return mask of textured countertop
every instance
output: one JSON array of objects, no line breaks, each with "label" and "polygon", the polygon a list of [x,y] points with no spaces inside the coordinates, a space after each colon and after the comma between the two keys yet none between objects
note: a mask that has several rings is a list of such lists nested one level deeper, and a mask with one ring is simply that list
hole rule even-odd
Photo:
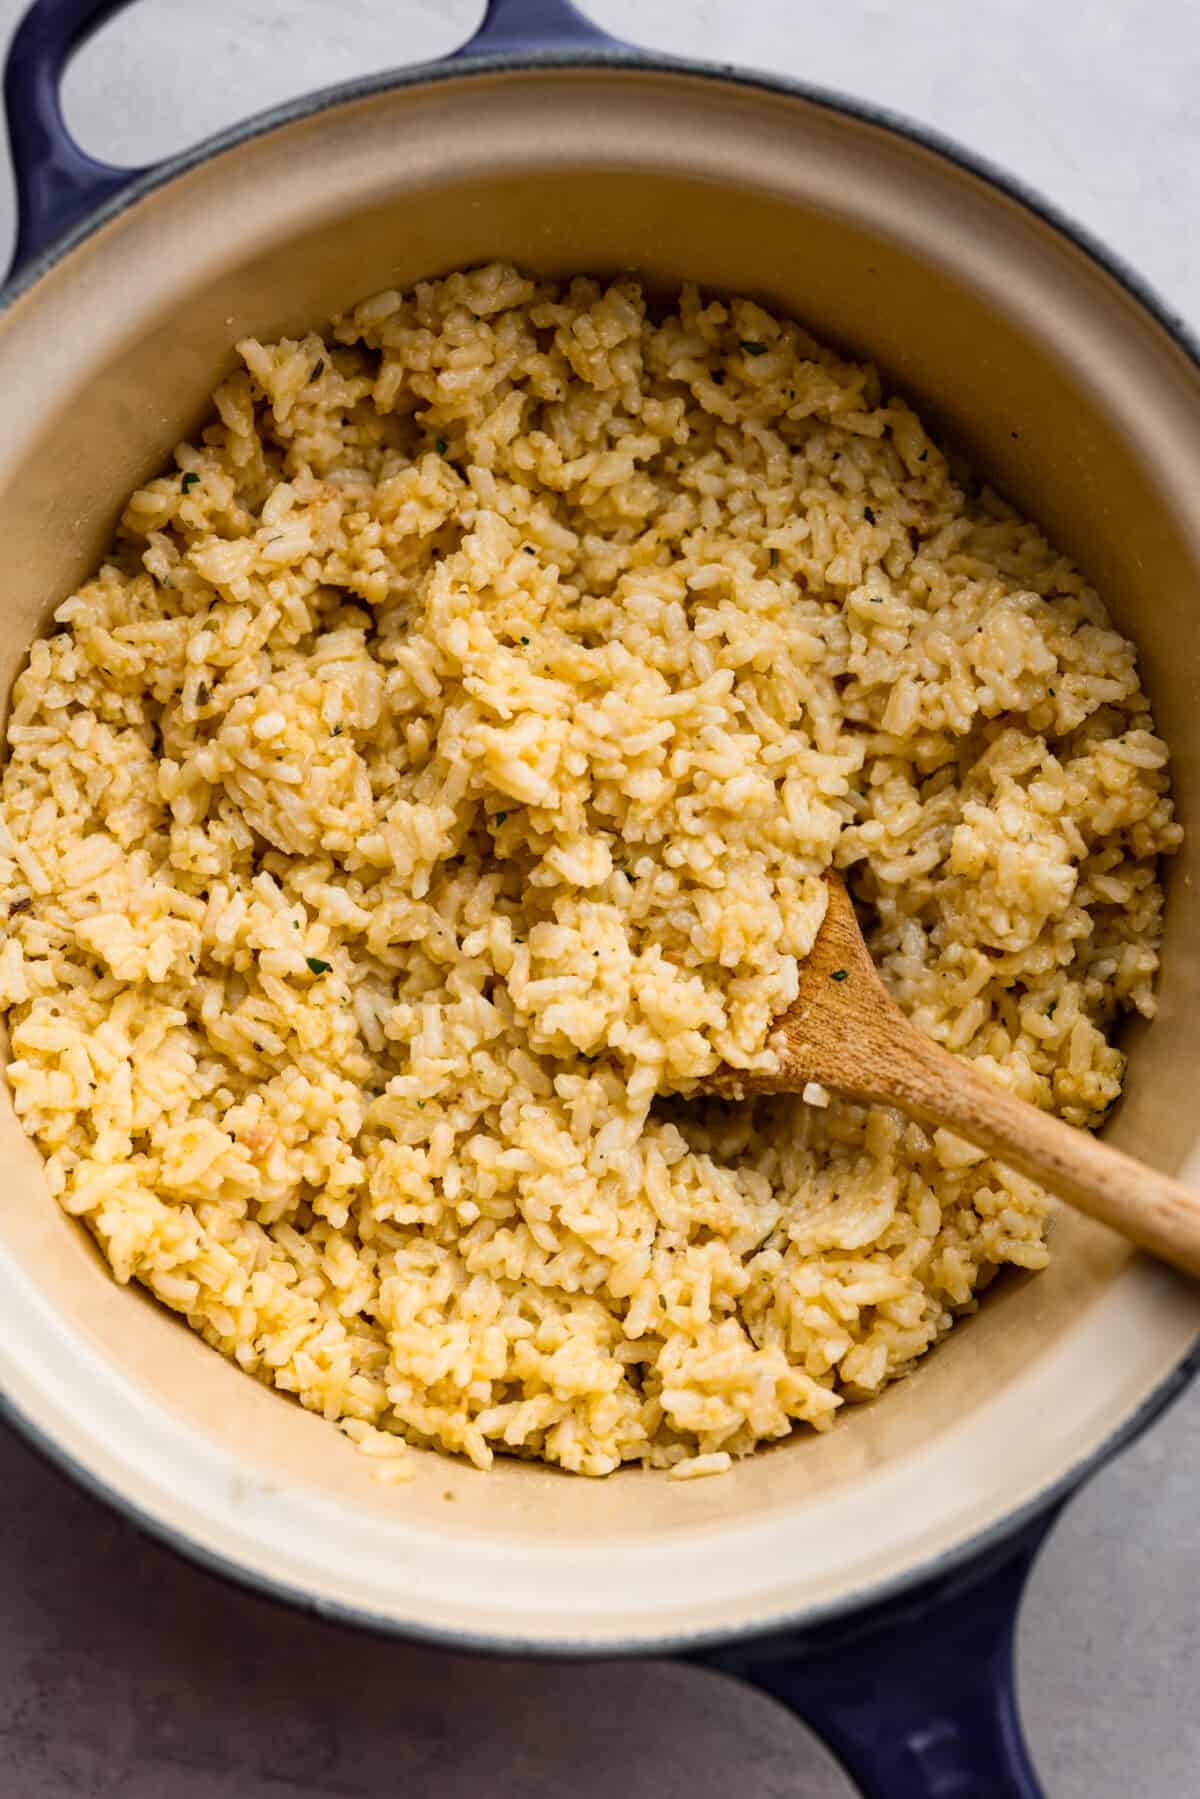
[{"label": "textured countertop", "polygon": [[[845,1799],[853,1790],[796,1722],[769,1702],[713,1676],[654,1663],[543,1668],[441,1655],[312,1623],[216,1583],[146,1542],[0,1432],[0,1799],[292,1799],[391,1794],[424,1799],[610,1799]],[[1180,0],[902,0],[583,0],[598,22],[643,45],[763,66],[861,94],[936,125],[1031,182],[1138,266],[1174,307],[1200,329],[1200,21]],[[1200,1387],[1069,1507],[1037,1566],[1020,1628],[1020,1685],[1027,1729],[1050,1799],[1187,1799],[1200,1792],[1200,1610],[1195,1583],[1200,1547]],[[114,160],[144,161],[304,89],[446,50],[465,36],[482,9],[471,0],[142,0],[88,46],[68,77],[67,112],[88,147]],[[0,195],[0,252],[11,235],[8,171]],[[21,10],[20,0],[0,0],[0,36],[6,39]]]}]

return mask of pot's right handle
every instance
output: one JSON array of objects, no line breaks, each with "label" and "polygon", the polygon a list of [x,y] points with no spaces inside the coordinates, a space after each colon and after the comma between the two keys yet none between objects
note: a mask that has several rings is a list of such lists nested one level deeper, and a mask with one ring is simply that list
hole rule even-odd
[{"label": "pot's right handle", "polygon": [[[79,147],[66,126],[61,107],[61,80],[71,56],[110,15],[120,10],[130,0],[35,0],[20,23],[11,44],[4,77],[4,99],[13,164],[17,206],[17,238],[9,278],[149,171],[118,167],[94,159]],[[568,0],[490,0],[475,36],[453,56],[620,48],[616,41],[586,20]]]},{"label": "pot's right handle", "polygon": [[1022,1738],[1015,1691],[1014,1634],[1023,1588],[1038,1549],[1058,1508],[1029,1527],[980,1570],[979,1564],[887,1607],[862,1622],[790,1643],[786,1638],[719,1649],[691,1658],[704,1666],[744,1680],[793,1709],[826,1742],[867,1799],[1045,1799]]}]

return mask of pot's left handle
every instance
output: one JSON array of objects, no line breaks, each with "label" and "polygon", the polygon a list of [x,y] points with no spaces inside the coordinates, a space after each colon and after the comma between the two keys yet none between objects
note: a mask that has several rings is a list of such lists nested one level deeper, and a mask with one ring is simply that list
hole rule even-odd
[{"label": "pot's left handle", "polygon": [[[130,0],[34,0],[13,37],[5,70],[4,95],[17,201],[17,236],[9,278],[148,171],[109,165],[86,154],[68,131],[61,107],[61,80],[71,56],[110,15],[120,10]],[[454,56],[616,48],[616,42],[584,18],[568,0],[490,0],[476,34]]]},{"label": "pot's left handle", "polygon": [[600,50],[623,50],[627,47],[587,19],[570,0],[489,0],[483,18],[475,34],[454,54],[455,58],[477,54],[512,53],[536,54],[540,52],[583,49]]},{"label": "pot's left handle", "polygon": [[130,184],[144,171],[115,167],[88,156],[69,134],[62,114],[60,90],[62,75],[73,53],[125,0],[37,0],[21,20],[10,47],[4,77],[4,96],[16,191],[17,235],[9,278],[58,238],[71,230],[89,213]]}]

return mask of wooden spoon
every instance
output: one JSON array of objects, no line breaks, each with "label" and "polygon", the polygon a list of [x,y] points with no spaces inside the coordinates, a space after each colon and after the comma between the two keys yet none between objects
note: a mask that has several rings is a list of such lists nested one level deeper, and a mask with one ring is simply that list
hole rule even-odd
[{"label": "wooden spoon", "polygon": [[798,1092],[811,1082],[854,1101],[895,1106],[926,1124],[947,1128],[1187,1273],[1200,1276],[1200,1194],[1018,1098],[962,1058],[942,1048],[911,1024],[886,992],[878,976],[842,880],[830,874],[828,910],[809,959],[801,966],[798,998],[777,1021],[770,1044],[779,1054],[778,1070],[746,1074],[726,1067],[701,1084],[715,1093]]}]

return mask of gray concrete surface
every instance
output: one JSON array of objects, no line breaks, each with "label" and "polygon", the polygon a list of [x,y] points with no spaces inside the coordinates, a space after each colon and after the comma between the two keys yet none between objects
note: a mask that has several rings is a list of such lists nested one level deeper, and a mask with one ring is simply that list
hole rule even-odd
[{"label": "gray concrete surface", "polygon": [[[610,1799],[845,1799],[852,1789],[791,1717],[731,1684],[661,1664],[541,1669],[515,1663],[481,1663],[351,1636],[226,1589],[142,1540],[0,1433],[0,1799],[279,1799],[392,1794],[422,1799]],[[1200,326],[1200,22],[1181,0],[878,0],[586,0],[596,19],[642,44],[763,65],[869,96],[935,124],[1031,181],[1137,264],[1181,313]],[[1020,1631],[1020,1677],[1027,1727],[1050,1799],[1189,1799],[1200,1793],[1200,1612],[1195,1571],[1200,1554],[1200,1391],[1194,1392],[1071,1505],[1035,1572]],[[88,146],[114,159],[144,160],[311,86],[438,52],[466,35],[482,5],[465,0],[141,0],[89,45],[68,77],[68,113]],[[0,246],[11,234],[7,167],[0,188]],[[0,0],[0,37],[7,37],[22,7]]]}]

